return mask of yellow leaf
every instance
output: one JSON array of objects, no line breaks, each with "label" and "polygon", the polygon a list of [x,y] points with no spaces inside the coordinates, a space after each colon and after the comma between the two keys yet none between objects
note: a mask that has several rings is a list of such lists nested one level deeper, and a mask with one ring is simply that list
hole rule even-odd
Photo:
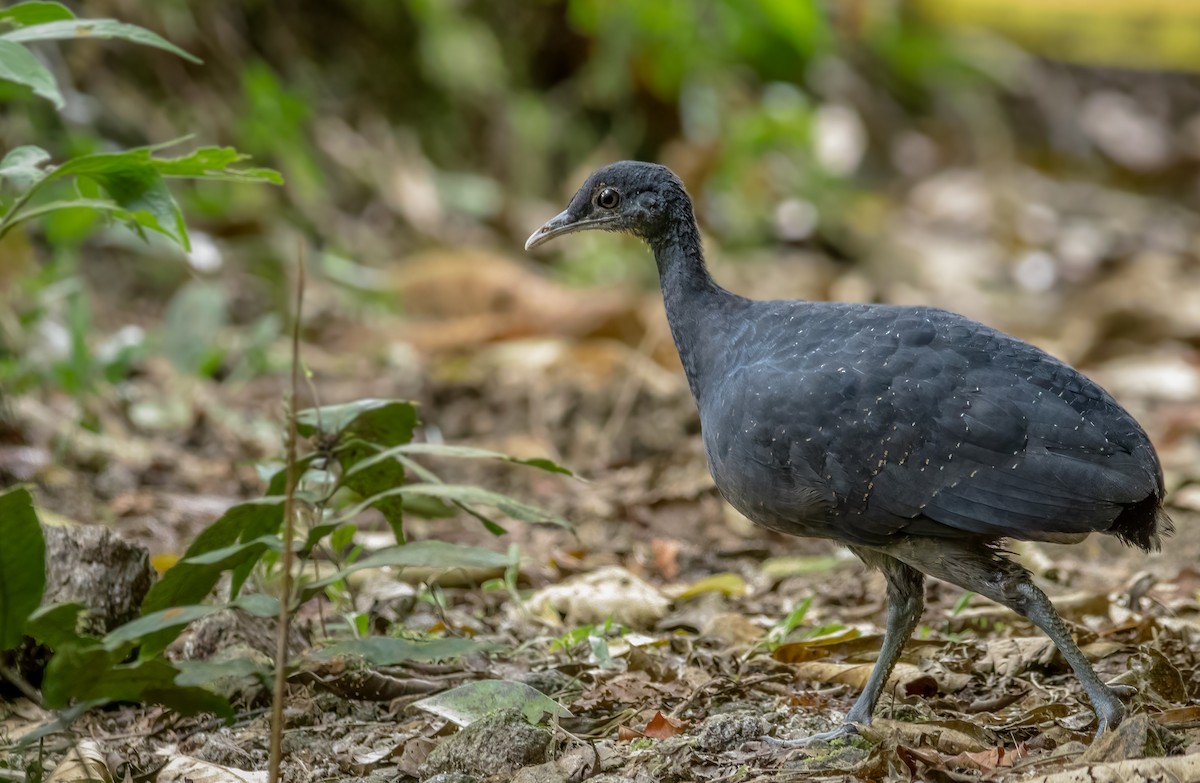
[{"label": "yellow leaf", "polygon": [[744,595],[747,591],[746,583],[739,575],[729,572],[725,572],[706,577],[693,583],[676,597],[681,600],[694,597],[705,593],[718,592],[728,596],[737,596]]}]

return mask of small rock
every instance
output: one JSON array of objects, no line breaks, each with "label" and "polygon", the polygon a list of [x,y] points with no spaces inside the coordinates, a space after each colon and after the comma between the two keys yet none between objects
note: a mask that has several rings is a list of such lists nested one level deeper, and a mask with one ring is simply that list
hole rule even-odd
[{"label": "small rock", "polygon": [[423,783],[478,783],[479,779],[473,776],[458,772],[446,772],[437,774],[423,781]]},{"label": "small rock", "polygon": [[821,755],[801,758],[785,762],[784,769],[792,770],[821,771],[845,773],[854,769],[867,759],[870,753],[867,749],[852,745],[848,745],[835,748]]},{"label": "small rock", "polygon": [[251,753],[239,746],[228,736],[218,732],[205,735],[202,744],[189,754],[197,759],[219,765],[244,770],[250,770],[254,768],[255,760]]},{"label": "small rock", "polygon": [[569,775],[554,762],[548,762],[541,764],[521,769],[511,779],[511,783],[569,783]]},{"label": "small rock", "polygon": [[609,566],[565,581],[539,591],[531,597],[527,605],[535,614],[551,609],[563,615],[566,623],[579,625],[604,623],[610,617],[614,622],[634,628],[649,628],[666,615],[669,602],[658,590],[627,570],[617,566]]},{"label": "small rock", "polygon": [[[41,527],[45,543],[46,579],[42,604],[75,603],[84,607],[79,624],[80,632],[102,635],[138,616],[141,603],[154,580],[148,549],[121,538],[102,525],[42,525]],[[27,637],[20,646],[6,655],[5,664],[13,667],[27,680],[39,682],[50,657],[50,649]]]},{"label": "small rock", "polygon": [[582,691],[582,684],[580,680],[558,669],[546,669],[548,670],[528,672],[521,675],[516,679],[550,697],[555,698],[564,693]]},{"label": "small rock", "polygon": [[1146,714],[1139,714],[1126,719],[1116,730],[1107,732],[1094,741],[1080,759],[1084,762],[1094,764],[1164,756],[1181,748],[1183,743],[1179,737],[1158,724]]},{"label": "small rock", "polygon": [[473,723],[458,733],[445,739],[431,752],[420,770],[423,777],[445,772],[460,772],[482,776],[512,775],[518,769],[546,761],[552,737],[548,731],[529,724],[520,709],[514,708],[501,711]]},{"label": "small rock", "polygon": [[123,539],[102,525],[82,525],[60,526],[41,525],[46,544],[47,575],[43,604],[76,602],[87,609],[84,621],[85,630],[103,634],[137,617],[143,600],[153,581],[153,571],[146,548]]},{"label": "small rock", "polygon": [[710,752],[718,752],[733,748],[743,743],[763,736],[769,730],[766,722],[758,715],[745,711],[713,715],[706,719],[700,728],[698,741],[701,748]]},{"label": "small rock", "polygon": [[588,783],[636,783],[633,779],[626,777],[613,774],[602,774],[588,779]]}]

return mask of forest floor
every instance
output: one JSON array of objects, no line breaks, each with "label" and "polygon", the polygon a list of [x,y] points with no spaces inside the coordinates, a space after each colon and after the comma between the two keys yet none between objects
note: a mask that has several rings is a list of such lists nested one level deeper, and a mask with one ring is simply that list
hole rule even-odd
[{"label": "forest floor", "polygon": [[[497,589],[502,573],[362,573],[355,599],[383,632],[465,636],[497,642],[494,651],[444,663],[382,667],[365,674],[343,659],[309,666],[291,678],[284,767],[287,780],[573,781],[609,774],[608,781],[971,780],[1068,780],[1071,769],[1087,769],[1095,780],[1136,779],[1154,768],[1179,780],[1200,780],[1200,410],[1198,216],[1092,193],[1090,199],[1030,177],[1016,202],[1043,205],[1028,221],[1051,220],[1052,242],[1070,262],[1045,286],[1038,256],[1013,264],[1014,252],[959,212],[964,187],[1000,200],[975,172],[958,172],[914,195],[889,228],[887,262],[848,267],[796,249],[753,260],[713,258],[717,279],[744,295],[851,299],[943,305],[1033,340],[1099,379],[1139,418],[1161,450],[1177,532],[1163,553],[1147,556],[1096,536],[1076,546],[1021,546],[1016,551],[1054,600],[1102,677],[1131,687],[1129,722],[1105,741],[1093,743],[1094,716],[1077,682],[1049,641],[1026,621],[980,598],[931,581],[922,624],[891,681],[870,731],[850,742],[785,749],[762,739],[798,737],[838,725],[871,669],[884,623],[884,580],[838,547],[759,530],[722,503],[706,471],[695,412],[666,331],[656,292],[573,290],[497,251],[447,250],[405,260],[382,291],[407,302],[405,314],[344,315],[334,285],[319,282],[310,290],[303,357],[321,405],[367,397],[420,400],[424,439],[558,459],[584,479],[529,472],[512,466],[437,464],[447,477],[504,491],[566,516],[574,531],[514,523],[496,540],[472,519],[406,520],[409,537],[520,550],[516,583]],[[32,483],[45,522],[103,524],[161,556],[179,555],[200,530],[235,502],[263,493],[254,463],[280,454],[283,374],[222,383],[183,376],[153,360],[119,393],[88,400],[51,394],[14,397],[0,452],[0,479]],[[224,780],[259,780],[267,759],[266,689],[248,687],[233,725],[133,705],[97,710],[31,749],[1,748],[49,770],[82,738],[101,748],[118,777],[151,781],[168,760],[179,754],[226,767]],[[482,678],[522,681],[553,697],[572,714],[532,729],[520,715],[501,713],[467,730],[410,704],[432,693]],[[271,623],[229,616],[177,642],[175,655],[242,645],[272,658]],[[26,700],[0,705],[0,741],[53,718]],[[333,606],[319,603],[301,613],[297,648],[317,643]],[[358,534],[367,549],[387,539],[382,521]],[[111,280],[105,301],[114,320],[126,299]],[[612,253],[643,253],[633,245],[613,245]]]}]

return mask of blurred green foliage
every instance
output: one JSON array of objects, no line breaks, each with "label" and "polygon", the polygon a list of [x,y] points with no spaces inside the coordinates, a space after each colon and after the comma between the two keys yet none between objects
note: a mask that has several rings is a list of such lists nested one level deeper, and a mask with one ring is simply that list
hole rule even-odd
[{"label": "blurred green foliage", "polygon": [[[723,247],[808,242],[852,260],[867,253],[886,213],[881,204],[891,192],[943,166],[1003,155],[1020,131],[1005,121],[1006,104],[1027,89],[1028,58],[993,38],[928,24],[920,2],[857,0],[411,0],[290,6],[265,1],[90,0],[79,7],[155,31],[205,62],[200,67],[159,49],[83,43],[37,50],[63,88],[67,108],[60,114],[31,94],[9,94],[0,133],[0,151],[36,140],[57,159],[141,146],[187,135],[243,150],[287,176],[284,190],[245,188],[222,182],[184,183],[171,190],[193,222],[214,265],[200,270],[227,301],[210,360],[182,363],[219,377],[230,376],[236,331],[285,311],[286,268],[301,238],[318,246],[316,256],[379,267],[423,246],[464,243],[512,246],[594,166],[618,158],[656,159],[678,170],[695,194],[701,222]],[[139,248],[118,231],[90,240],[93,216],[68,209],[47,218],[24,251],[66,275],[80,267],[65,256],[181,258],[159,242]],[[581,238],[562,276],[580,283],[631,277],[617,253],[595,251]],[[160,309],[188,279],[185,273],[154,289]],[[127,324],[107,323],[88,332],[93,347]],[[636,271],[649,284],[653,270]]]}]

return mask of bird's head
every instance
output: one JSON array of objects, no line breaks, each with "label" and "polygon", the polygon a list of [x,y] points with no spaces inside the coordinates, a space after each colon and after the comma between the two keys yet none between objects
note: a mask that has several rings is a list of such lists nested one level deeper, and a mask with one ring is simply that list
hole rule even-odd
[{"label": "bird's head", "polygon": [[592,229],[627,232],[649,241],[667,229],[671,212],[686,209],[686,218],[691,219],[690,201],[680,180],[667,168],[657,164],[633,161],[621,161],[601,168],[592,174],[571,200],[566,209],[546,222],[529,237],[525,245],[527,250],[563,234]]}]

